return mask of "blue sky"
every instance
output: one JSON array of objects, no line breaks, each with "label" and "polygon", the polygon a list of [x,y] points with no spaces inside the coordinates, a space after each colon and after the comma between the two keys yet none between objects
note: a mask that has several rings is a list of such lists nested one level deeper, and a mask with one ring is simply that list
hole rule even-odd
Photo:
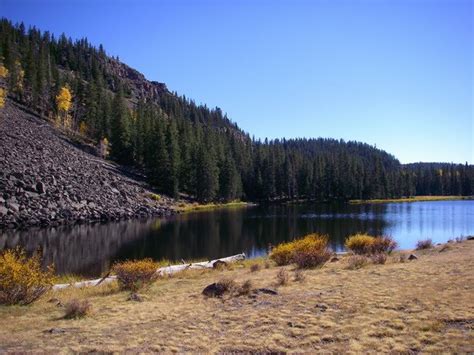
[{"label": "blue sky", "polygon": [[218,106],[245,130],[257,138],[298,137],[329,137],[363,141],[392,153],[404,163],[422,161],[474,162],[473,91],[473,24],[474,0],[286,0],[169,0],[164,1],[122,0],[109,1],[85,0],[0,0],[0,16],[58,34],[64,32],[73,38],[87,37],[95,45],[102,43],[109,54],[119,56],[121,60],[145,74],[148,79],[165,82],[170,89],[211,107]]}]

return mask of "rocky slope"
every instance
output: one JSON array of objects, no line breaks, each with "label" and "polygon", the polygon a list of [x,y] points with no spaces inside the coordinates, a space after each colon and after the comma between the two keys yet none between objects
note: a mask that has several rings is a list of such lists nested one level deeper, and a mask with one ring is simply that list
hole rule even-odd
[{"label": "rocky slope", "polygon": [[101,159],[78,148],[64,135],[59,132],[46,121],[25,112],[13,103],[8,101],[5,107],[0,110],[0,228],[20,228],[32,226],[50,226],[62,224],[115,220],[138,217],[169,215],[173,212],[173,200],[164,197],[156,201],[150,197],[151,192],[145,183],[125,175],[116,164]]}]

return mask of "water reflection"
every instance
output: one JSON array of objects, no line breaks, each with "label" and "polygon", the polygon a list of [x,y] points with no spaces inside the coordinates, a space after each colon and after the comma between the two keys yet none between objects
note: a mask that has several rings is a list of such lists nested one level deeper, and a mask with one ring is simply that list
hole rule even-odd
[{"label": "water reflection", "polygon": [[15,232],[9,231],[0,236],[0,249],[22,245],[31,253],[40,247],[45,257],[45,263],[55,265],[57,272],[96,276],[109,269],[111,263],[117,260],[148,257],[156,259],[185,260],[200,258],[215,258],[243,252],[252,257],[264,254],[269,246],[313,232],[328,233],[333,250],[342,250],[346,236],[359,232],[366,232],[372,234],[390,234],[397,240],[402,248],[412,248],[418,239],[430,237],[435,241],[444,241],[454,236],[474,234],[474,201],[444,201],[434,202],[364,205],[321,204],[260,207],[203,212],[182,215],[163,220],[142,220],[96,225],[85,225]]}]

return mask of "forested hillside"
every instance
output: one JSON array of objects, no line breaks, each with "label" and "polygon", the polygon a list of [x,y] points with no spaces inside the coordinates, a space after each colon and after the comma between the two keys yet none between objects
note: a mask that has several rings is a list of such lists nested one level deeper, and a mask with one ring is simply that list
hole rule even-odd
[{"label": "forested hillside", "polygon": [[472,165],[437,164],[425,165],[414,164],[402,166],[394,156],[367,144],[331,139],[285,139],[269,141],[253,140],[234,123],[218,108],[211,109],[170,91],[161,83],[148,81],[142,74],[120,62],[118,58],[108,56],[102,46],[96,48],[85,39],[74,41],[64,35],[56,38],[48,32],[41,32],[35,28],[26,29],[24,25],[12,25],[6,18],[0,21],[0,75],[4,87],[0,91],[0,106],[5,95],[54,123],[61,129],[102,147],[102,153],[121,164],[143,169],[150,183],[163,193],[176,197],[180,193],[184,193],[200,201],[244,199],[251,200],[272,200],[306,198],[326,200],[335,199],[362,199],[394,197],[422,194],[473,195],[474,169]]}]

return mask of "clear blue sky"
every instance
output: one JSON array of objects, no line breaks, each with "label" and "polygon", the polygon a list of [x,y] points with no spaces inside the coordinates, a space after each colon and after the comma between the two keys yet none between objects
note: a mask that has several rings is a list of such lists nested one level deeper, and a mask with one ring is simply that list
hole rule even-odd
[{"label": "clear blue sky", "polygon": [[95,45],[102,43],[107,51],[145,74],[148,79],[165,82],[170,89],[211,107],[218,106],[245,130],[258,137],[333,137],[367,142],[392,153],[403,162],[432,161],[474,162],[473,141],[473,21],[474,1],[468,0],[286,0],[187,0],[151,1],[0,0],[0,15],[59,34],[64,32],[73,38],[87,37]]}]

